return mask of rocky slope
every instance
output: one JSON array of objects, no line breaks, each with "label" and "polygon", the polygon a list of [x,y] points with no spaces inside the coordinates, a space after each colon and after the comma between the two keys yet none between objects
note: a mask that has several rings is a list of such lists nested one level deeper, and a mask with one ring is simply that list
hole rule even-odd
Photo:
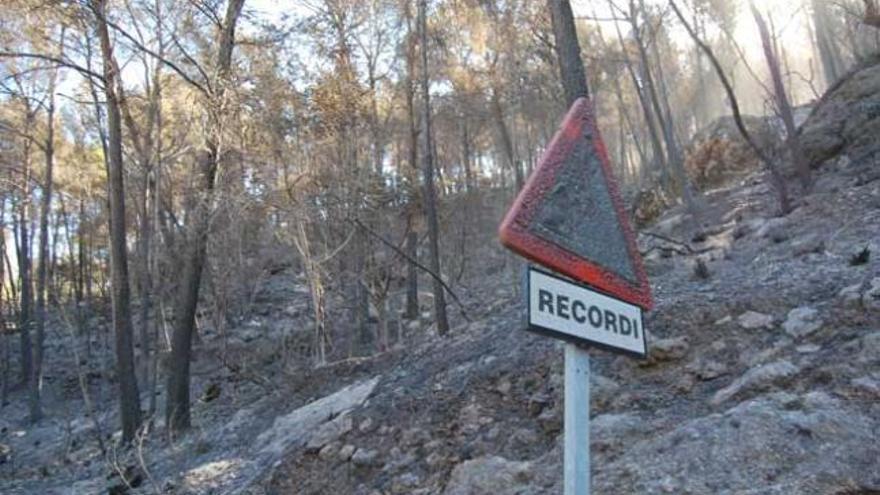
[{"label": "rocky slope", "polygon": [[[644,364],[598,351],[594,355],[593,486],[597,493],[659,493],[864,494],[880,492],[880,273],[877,258],[858,254],[880,252],[880,179],[877,162],[850,159],[850,152],[864,156],[880,148],[876,132],[871,139],[850,139],[836,149],[817,174],[815,187],[792,214],[779,219],[767,178],[758,172],[739,183],[706,193],[708,207],[696,223],[679,209],[668,212],[641,237],[659,305],[649,318],[652,358]],[[372,398],[352,412],[340,434],[289,452],[285,461],[262,486],[269,493],[341,493],[522,494],[561,493],[561,350],[559,344],[522,332],[516,287],[485,288],[498,299],[497,307],[480,322],[459,327],[450,340],[430,340],[383,373]],[[804,126],[807,137],[827,123],[830,105],[849,105],[851,87],[875,84],[880,78],[870,66],[822,102]],[[857,92],[860,106],[875,104],[880,92]],[[878,117],[860,113],[861,129],[871,129]]]}]

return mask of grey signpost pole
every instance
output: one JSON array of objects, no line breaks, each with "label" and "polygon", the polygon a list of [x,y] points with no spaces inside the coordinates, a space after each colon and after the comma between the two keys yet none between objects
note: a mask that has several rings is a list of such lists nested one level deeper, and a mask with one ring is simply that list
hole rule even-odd
[{"label": "grey signpost pole", "polygon": [[564,495],[588,495],[590,491],[590,433],[590,361],[588,352],[575,344],[567,343],[565,347],[564,382]]}]

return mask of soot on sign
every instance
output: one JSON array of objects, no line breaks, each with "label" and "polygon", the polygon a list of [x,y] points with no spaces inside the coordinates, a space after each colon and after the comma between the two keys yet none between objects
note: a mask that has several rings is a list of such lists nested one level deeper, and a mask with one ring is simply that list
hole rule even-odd
[{"label": "soot on sign", "polygon": [[554,185],[532,219],[528,228],[533,233],[552,242],[569,251],[609,270],[631,282],[638,282],[627,247],[627,243],[605,182],[601,161],[588,130],[585,125],[585,134],[579,139],[558,171]]}]

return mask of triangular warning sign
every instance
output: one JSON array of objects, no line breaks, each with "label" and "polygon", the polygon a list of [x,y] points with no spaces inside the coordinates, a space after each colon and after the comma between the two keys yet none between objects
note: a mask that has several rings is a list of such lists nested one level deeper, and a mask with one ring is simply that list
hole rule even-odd
[{"label": "triangular warning sign", "polygon": [[599,290],[648,310],[653,306],[650,287],[608,158],[606,149],[596,125],[591,102],[581,97],[573,105],[537,167],[504,219],[499,232],[501,241],[506,247],[535,262],[590,285]]}]

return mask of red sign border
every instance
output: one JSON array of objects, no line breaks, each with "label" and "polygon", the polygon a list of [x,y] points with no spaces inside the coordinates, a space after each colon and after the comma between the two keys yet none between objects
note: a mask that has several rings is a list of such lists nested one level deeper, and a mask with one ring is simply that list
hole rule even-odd
[{"label": "red sign border", "polygon": [[[591,102],[586,98],[579,98],[572,106],[540,161],[505,217],[499,229],[499,237],[503,245],[522,256],[599,290],[649,311],[654,307],[650,285],[637,247],[635,234],[630,224],[608,156],[606,147],[596,124]],[[632,282],[589,260],[528,231],[528,226],[544,199],[555,183],[556,176],[579,139],[583,139],[584,126],[589,126],[595,150],[599,156],[606,185],[622,231],[624,235],[637,283]]]}]

